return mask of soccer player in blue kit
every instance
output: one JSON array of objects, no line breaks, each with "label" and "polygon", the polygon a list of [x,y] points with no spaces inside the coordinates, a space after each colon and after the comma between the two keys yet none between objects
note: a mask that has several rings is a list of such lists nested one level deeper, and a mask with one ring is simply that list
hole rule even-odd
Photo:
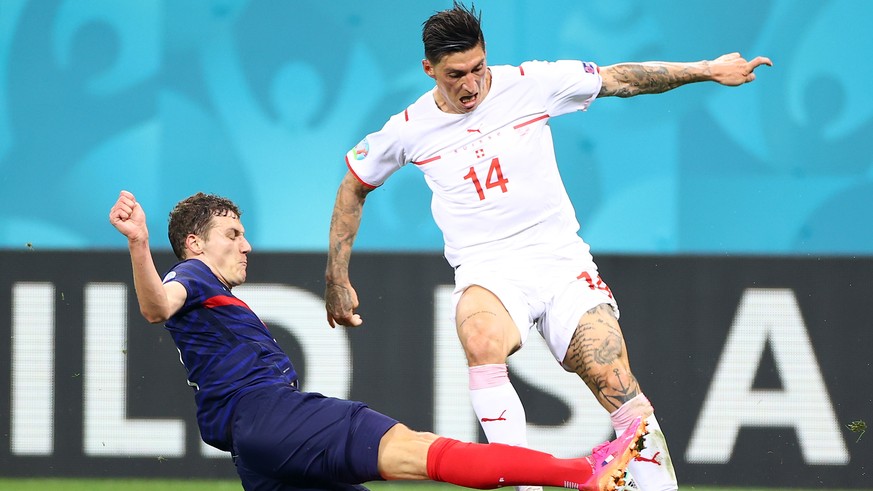
[{"label": "soccer player in blue kit", "polygon": [[613,490],[621,484],[627,463],[636,456],[646,425],[639,417],[615,440],[596,447],[590,456],[565,460],[527,448],[498,444],[469,443],[414,430],[360,403],[299,390],[295,368],[256,314],[230,290],[245,281],[249,246],[238,207],[227,198],[199,193],[180,201],[170,213],[168,237],[179,262],[161,279],[151,255],[145,213],[133,194],[122,190],[109,215],[110,223],[128,239],[136,293],[142,315],[151,323],[164,323],[173,338],[187,373],[188,384],[194,389],[198,424],[204,442],[231,453],[245,491],[308,489],[333,490],[365,489],[360,483],[382,480],[437,480],[471,488],[488,489],[525,483],[588,490]]}]

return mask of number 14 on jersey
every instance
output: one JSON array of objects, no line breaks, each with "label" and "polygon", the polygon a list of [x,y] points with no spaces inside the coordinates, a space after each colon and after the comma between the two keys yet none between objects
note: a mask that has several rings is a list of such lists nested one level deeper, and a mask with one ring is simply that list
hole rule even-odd
[{"label": "number 14 on jersey", "polygon": [[504,177],[498,158],[494,157],[491,162],[486,176],[484,190],[473,165],[470,167],[469,171],[463,178],[471,180],[478,194],[480,200],[486,200],[485,191],[490,189],[499,187],[503,193],[507,193],[507,183],[510,181]]}]

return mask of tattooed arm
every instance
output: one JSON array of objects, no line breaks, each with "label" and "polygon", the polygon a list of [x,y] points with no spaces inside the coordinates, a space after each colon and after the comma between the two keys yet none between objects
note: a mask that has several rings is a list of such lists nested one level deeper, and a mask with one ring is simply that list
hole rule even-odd
[{"label": "tattooed arm", "polygon": [[359,326],[363,322],[360,316],[353,311],[358,307],[357,295],[349,280],[349,265],[352,247],[360,225],[365,197],[373,188],[367,187],[356,179],[352,173],[348,172],[339,187],[330,226],[328,258],[325,276],[326,285],[325,294],[325,303],[328,322],[332,328],[337,325],[350,326]]},{"label": "tattooed arm", "polygon": [[686,63],[664,62],[625,63],[601,67],[600,73],[603,81],[599,97],[611,96],[630,97],[642,94],[653,94],[665,92],[686,84],[705,81],[712,81],[729,86],[737,86],[755,80],[754,69],[763,64],[772,66],[771,59],[759,56],[748,62],[737,53],[730,53],[713,60]]}]

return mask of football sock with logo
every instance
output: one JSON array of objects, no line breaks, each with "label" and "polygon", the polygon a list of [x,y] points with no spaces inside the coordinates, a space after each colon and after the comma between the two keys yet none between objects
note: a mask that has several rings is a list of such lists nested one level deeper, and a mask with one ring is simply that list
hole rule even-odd
[{"label": "football sock with logo", "polygon": [[508,375],[508,368],[506,364],[490,364],[469,367],[469,389],[472,406],[482,428],[489,442],[518,446],[527,446],[526,427],[526,417],[524,409],[517,393],[510,382]]},{"label": "football sock with logo", "polygon": [[591,463],[587,458],[567,459],[559,459],[549,454],[525,448],[499,444],[482,444],[462,442],[452,439],[440,437],[430,446],[427,456],[427,474],[430,479],[475,489],[493,489],[498,487],[520,485],[524,483],[535,483],[539,485],[577,488],[588,480],[593,473]]},{"label": "football sock with logo", "polygon": [[655,491],[674,491],[678,489],[677,479],[664,435],[653,412],[652,406],[646,397],[641,392],[610,415],[617,435],[622,434],[636,417],[641,416],[646,418],[648,434],[644,438],[645,447],[636,458],[629,463],[628,470],[640,489]]}]

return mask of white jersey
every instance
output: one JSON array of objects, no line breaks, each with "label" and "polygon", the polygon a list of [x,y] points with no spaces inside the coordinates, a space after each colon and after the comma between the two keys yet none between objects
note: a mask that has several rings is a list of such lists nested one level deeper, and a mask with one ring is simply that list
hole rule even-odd
[{"label": "white jersey", "polygon": [[558,171],[549,123],[551,117],[586,109],[600,91],[601,81],[596,65],[579,61],[540,62],[530,61],[518,66],[491,66],[491,87],[484,100],[469,114],[452,114],[441,111],[435,103],[432,91],[426,93],[404,111],[390,118],[381,130],[369,135],[347,154],[346,162],[356,177],[367,186],[377,187],[402,166],[412,163],[425,174],[426,181],[433,193],[432,210],[435,221],[444,235],[446,260],[454,267],[469,261],[498,256],[504,251],[515,251],[539,245],[555,247],[578,241],[588,250],[577,234],[579,225]]}]

